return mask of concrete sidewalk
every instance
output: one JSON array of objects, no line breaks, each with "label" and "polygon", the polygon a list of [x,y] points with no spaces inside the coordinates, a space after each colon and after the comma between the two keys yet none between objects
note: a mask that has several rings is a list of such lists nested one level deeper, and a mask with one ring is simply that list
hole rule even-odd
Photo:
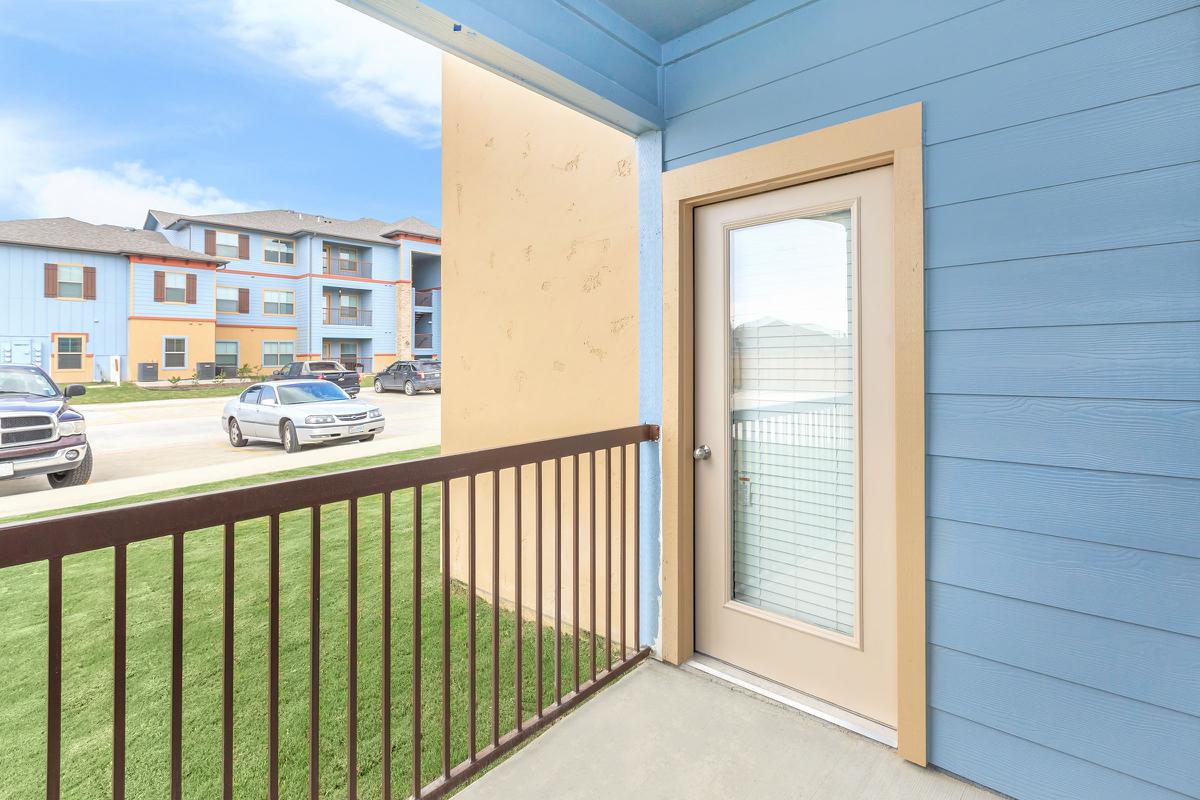
[{"label": "concrete sidewalk", "polygon": [[650,661],[595,696],[458,795],[461,800],[529,800],[618,797],[758,800],[764,798],[843,800],[999,800],[999,796],[940,772],[911,765],[884,745],[701,674]]}]

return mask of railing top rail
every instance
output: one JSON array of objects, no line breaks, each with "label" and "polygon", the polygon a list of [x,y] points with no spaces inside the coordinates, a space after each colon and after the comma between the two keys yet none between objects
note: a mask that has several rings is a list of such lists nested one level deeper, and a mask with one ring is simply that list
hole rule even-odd
[{"label": "railing top rail", "polygon": [[190,531],[393,491],[615,447],[659,439],[658,425],[642,425],[357,469],[133,505],[0,525],[0,569]]}]

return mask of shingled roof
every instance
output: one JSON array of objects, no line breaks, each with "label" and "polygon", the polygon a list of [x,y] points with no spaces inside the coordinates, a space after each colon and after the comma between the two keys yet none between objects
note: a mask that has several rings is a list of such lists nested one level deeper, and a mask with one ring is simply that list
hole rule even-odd
[{"label": "shingled roof", "polygon": [[162,234],[154,231],[110,225],[96,225],[68,217],[0,221],[0,243],[123,255],[143,255],[194,260],[224,265],[228,260],[214,257],[170,244]]},{"label": "shingled roof", "polygon": [[188,215],[151,209],[149,214],[159,226],[170,228],[182,222],[192,222],[233,227],[290,236],[308,233],[375,243],[396,244],[393,240],[386,238],[384,234],[402,232],[425,236],[440,237],[438,229],[413,217],[390,224],[378,219],[364,217],[356,220],[345,220],[281,209],[224,214],[202,215]]}]

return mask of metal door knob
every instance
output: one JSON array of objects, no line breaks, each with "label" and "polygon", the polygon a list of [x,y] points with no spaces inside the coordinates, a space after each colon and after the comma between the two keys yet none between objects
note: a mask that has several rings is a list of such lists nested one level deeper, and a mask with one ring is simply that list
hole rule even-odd
[{"label": "metal door knob", "polygon": [[710,458],[711,454],[711,448],[707,445],[702,445],[694,449],[693,454],[693,458],[696,460],[706,460]]}]

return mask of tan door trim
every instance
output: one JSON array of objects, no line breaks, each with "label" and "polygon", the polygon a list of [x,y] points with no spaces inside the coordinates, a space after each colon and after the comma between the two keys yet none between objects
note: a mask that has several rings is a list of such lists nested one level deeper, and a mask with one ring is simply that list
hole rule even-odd
[{"label": "tan door trim", "polygon": [[663,292],[662,565],[662,657],[678,665],[692,656],[694,627],[693,429],[693,208],[704,205],[889,164],[893,165],[893,256],[895,303],[894,321],[897,496],[896,500],[898,651],[898,753],[920,766],[926,763],[925,501],[922,108],[918,103],[664,173],[663,178]]}]

